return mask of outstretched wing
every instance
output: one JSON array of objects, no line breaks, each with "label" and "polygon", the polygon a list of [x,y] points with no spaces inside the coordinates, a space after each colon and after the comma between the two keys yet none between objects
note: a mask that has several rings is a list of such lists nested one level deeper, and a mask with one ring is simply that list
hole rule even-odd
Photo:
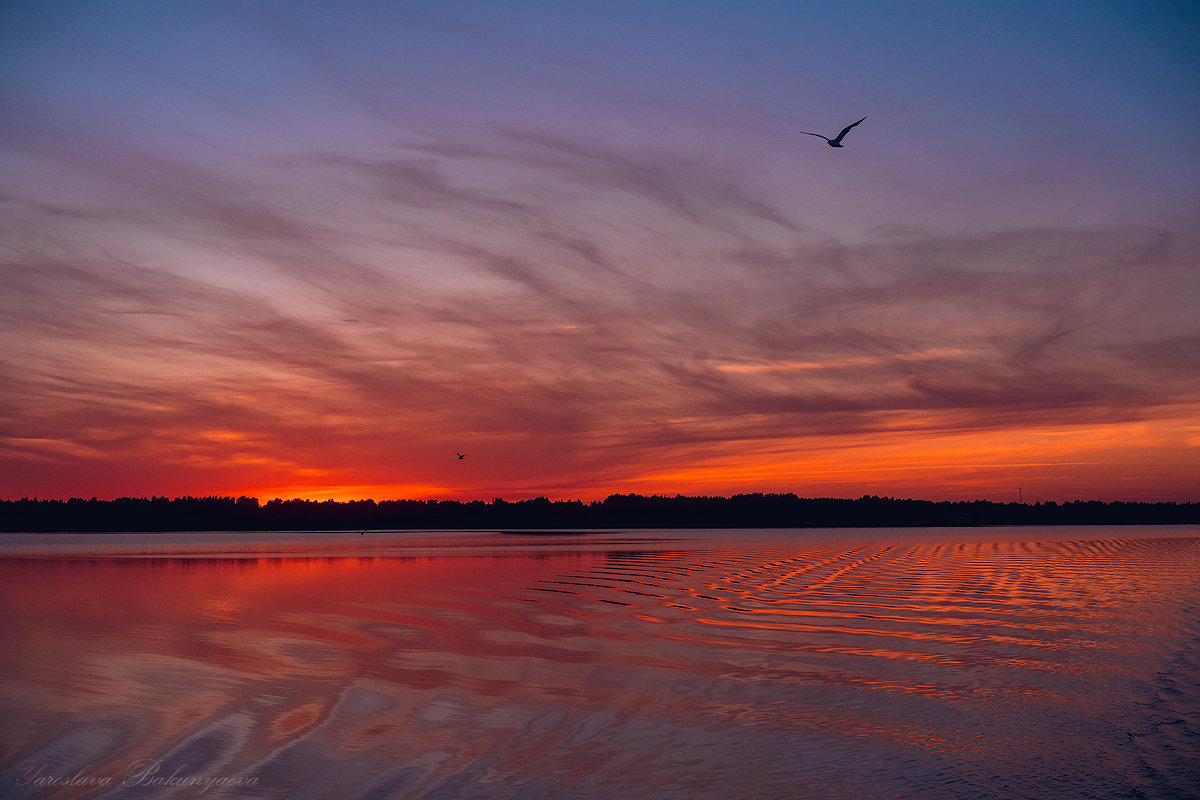
[{"label": "outstretched wing", "polygon": [[821,134],[801,131],[801,133],[804,133],[808,135],[812,135],[827,140],[825,141],[830,141],[828,138]]},{"label": "outstretched wing", "polygon": [[856,122],[849,125],[842,129],[836,138],[831,141],[835,142],[840,142],[842,139],[851,129],[859,124],[866,119],[866,115],[864,117]]}]

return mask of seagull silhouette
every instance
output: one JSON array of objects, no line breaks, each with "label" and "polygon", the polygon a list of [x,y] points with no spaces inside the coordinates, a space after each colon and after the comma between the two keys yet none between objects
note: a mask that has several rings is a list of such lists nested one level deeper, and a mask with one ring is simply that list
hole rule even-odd
[{"label": "seagull silhouette", "polygon": [[459,460],[465,459],[466,455],[466,454],[459,453],[455,452]]},{"label": "seagull silhouette", "polygon": [[845,127],[835,138],[831,139],[821,134],[808,132],[801,132],[810,135],[817,136],[826,140],[827,144],[831,147],[835,147],[840,148],[844,146],[840,142],[852,128],[860,124],[866,117],[863,118],[852,124]]}]

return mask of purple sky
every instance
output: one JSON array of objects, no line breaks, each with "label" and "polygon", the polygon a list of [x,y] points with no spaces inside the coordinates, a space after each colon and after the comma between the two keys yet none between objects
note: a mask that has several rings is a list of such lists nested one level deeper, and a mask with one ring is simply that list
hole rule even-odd
[{"label": "purple sky", "polygon": [[[1200,499],[1200,91],[1200,10],[1192,3],[599,3],[9,2],[0,7],[0,332],[0,497],[239,493],[288,496],[591,497],[622,491],[1016,498]],[[839,151],[800,131],[829,134],[866,114]]]}]

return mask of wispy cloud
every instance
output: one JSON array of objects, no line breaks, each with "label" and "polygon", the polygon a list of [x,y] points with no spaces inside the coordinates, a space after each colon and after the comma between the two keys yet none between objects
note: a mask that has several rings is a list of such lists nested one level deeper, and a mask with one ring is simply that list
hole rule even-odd
[{"label": "wispy cloud", "polygon": [[[1196,418],[1200,236],[1178,221],[1016,224],[1010,214],[986,225],[977,211],[942,223],[900,213],[856,216],[851,194],[875,181],[898,193],[894,168],[870,161],[783,161],[777,148],[750,154],[695,137],[681,140],[566,119],[544,127],[503,114],[479,126],[437,126],[428,106],[411,126],[396,116],[402,93],[368,81],[343,101],[359,113],[343,148],[324,134],[270,148],[197,132],[137,135],[116,122],[82,129],[71,115],[33,108],[0,126],[0,233],[0,328],[8,345],[0,361],[3,462],[8,495],[54,484],[112,490],[134,473],[144,485],[301,485],[304,474],[332,486],[454,486],[463,493],[600,491],[646,475],[666,475],[681,455],[715,476],[758,457],[800,476],[795,453],[903,436],[950,437]],[[335,87],[360,84],[380,54],[340,60],[307,29],[281,33],[289,54]],[[566,78],[543,77],[557,94],[581,86],[594,59],[543,43],[505,61],[508,71],[558,63]],[[592,88],[615,113],[642,114],[636,88]],[[832,191],[853,225],[830,226],[828,213],[812,214]],[[500,51],[508,34],[483,27],[470,34]],[[479,450],[464,464],[444,462],[447,451]],[[415,23],[447,32],[443,21],[420,15]],[[745,123],[769,127],[784,117],[774,113]]]}]

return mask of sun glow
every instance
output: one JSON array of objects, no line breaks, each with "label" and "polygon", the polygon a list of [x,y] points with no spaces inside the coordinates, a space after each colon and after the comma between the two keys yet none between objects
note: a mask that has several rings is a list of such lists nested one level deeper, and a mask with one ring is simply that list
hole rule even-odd
[{"label": "sun glow", "polygon": [[362,484],[330,486],[312,483],[298,483],[289,485],[275,485],[255,490],[251,493],[263,499],[272,498],[343,502],[372,499],[376,500],[393,499],[439,499],[456,497],[459,493],[455,488],[440,485],[416,483],[392,484]]},{"label": "sun glow", "polygon": [[897,431],[867,440],[862,437],[799,437],[770,443],[742,441],[726,449],[713,448],[693,453],[688,467],[650,470],[627,481],[625,486],[640,492],[680,492],[793,491],[803,495],[828,493],[843,496],[866,492],[938,499],[988,498],[1005,501],[1022,486],[1030,497],[1055,498],[1064,492],[1076,497],[1096,491],[1078,479],[1082,466],[1107,462],[1111,471],[1144,469],[1173,462],[1182,481],[1197,473],[1186,426],[1167,421],[945,433]]}]

